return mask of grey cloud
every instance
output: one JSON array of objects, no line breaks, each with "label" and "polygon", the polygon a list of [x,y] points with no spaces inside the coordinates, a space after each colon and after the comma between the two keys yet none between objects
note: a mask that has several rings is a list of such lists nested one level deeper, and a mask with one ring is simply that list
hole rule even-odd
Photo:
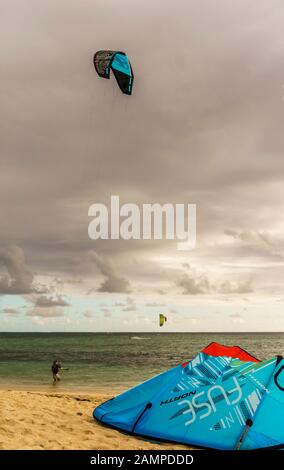
[{"label": "grey cloud", "polygon": [[137,310],[136,304],[134,299],[130,297],[127,297],[125,307],[124,305],[123,311],[126,312],[133,312]]},{"label": "grey cloud", "polygon": [[105,279],[100,286],[98,290],[99,292],[118,293],[126,293],[130,292],[130,284],[128,280],[120,276],[116,273],[114,268],[109,260],[104,259],[95,252],[91,252],[90,257],[100,272],[105,278]]},{"label": "grey cloud", "polygon": [[234,318],[243,318],[242,315],[241,315],[238,313],[232,313],[234,314],[230,314],[229,317]]},{"label": "grey cloud", "polygon": [[64,307],[69,305],[70,304],[59,295],[58,295],[54,297],[40,296],[35,300],[35,307],[45,308],[54,307]]},{"label": "grey cloud", "polygon": [[146,303],[146,305],[145,303],[146,307],[153,308],[164,307],[165,305],[164,303],[152,302],[150,303]]},{"label": "grey cloud", "polygon": [[186,269],[190,269],[190,264],[188,263],[182,263],[182,267]]},{"label": "grey cloud", "polygon": [[235,313],[228,316],[232,319],[232,322],[237,323],[244,323],[245,321],[244,317],[240,314],[239,313]]},{"label": "grey cloud", "polygon": [[261,248],[267,253],[274,255],[278,255],[280,257],[284,257],[284,238],[278,237],[267,231],[255,231],[251,230],[243,231],[239,231],[232,229],[225,229],[224,234],[236,240],[246,244]]},{"label": "grey cloud", "polygon": [[217,287],[217,291],[220,293],[225,294],[239,294],[252,293],[253,291],[252,283],[252,279],[248,279],[243,281],[234,282],[227,280],[223,282]]},{"label": "grey cloud", "polygon": [[227,235],[232,237],[237,240],[240,240],[246,242],[261,242],[267,245],[272,246],[278,245],[281,241],[284,245],[284,240],[280,240],[275,237],[271,233],[263,231],[254,231],[250,230],[244,231],[239,231],[232,229],[227,229],[223,232]]},{"label": "grey cloud", "polygon": [[252,280],[251,278],[239,281],[231,281],[227,280],[215,282],[210,281],[209,277],[203,273],[197,275],[192,269],[190,273],[187,272],[180,276],[180,278],[176,281],[176,285],[182,288],[182,292],[184,295],[211,294],[240,294],[249,293],[253,292],[252,284]]},{"label": "grey cloud", "polygon": [[0,251],[0,265],[3,264],[7,272],[7,274],[2,275],[0,278],[0,294],[27,294],[32,292],[36,289],[32,286],[34,275],[27,266],[25,260],[24,252],[20,247],[16,246],[11,247]]},{"label": "grey cloud", "polygon": [[29,317],[42,317],[47,318],[60,317],[64,316],[64,312],[63,309],[55,308],[48,308],[44,309],[35,307],[27,312],[26,315]]},{"label": "grey cloud", "polygon": [[100,311],[101,311],[101,314],[102,312],[105,318],[110,318],[112,315],[110,309],[107,307],[102,307]]},{"label": "grey cloud", "polygon": [[113,315],[109,312],[105,312],[104,315],[105,318],[111,318],[112,316]]},{"label": "grey cloud", "polygon": [[18,314],[19,313],[17,309],[11,308],[4,308],[2,312],[5,314],[12,315]]},{"label": "grey cloud", "polygon": [[71,279],[67,279],[55,278],[54,280],[55,284],[62,286],[62,285],[67,284],[67,285],[69,284],[73,285],[80,284],[82,283],[82,279],[75,279],[77,278]]},{"label": "grey cloud", "polygon": [[[165,295],[177,276],[176,270],[164,270],[151,260],[158,254],[172,253],[178,257],[174,243],[108,240],[92,242],[87,238],[88,206],[95,202],[108,203],[110,194],[119,194],[125,202],[195,202],[198,210],[198,248],[192,255],[194,264],[204,271],[222,263],[230,263],[226,279],[236,272],[235,261],[265,254],[269,261],[284,254],[283,243],[258,238],[223,245],[223,227],[232,227],[239,220],[239,232],[263,232],[264,227],[278,228],[283,206],[284,143],[283,136],[283,87],[284,67],[282,42],[284,5],[282,0],[240,0],[236,2],[204,0],[180,0],[178,7],[172,0],[143,1],[119,3],[115,0],[80,3],[74,0],[29,1],[29,6],[20,0],[5,3],[1,16],[1,91],[0,128],[1,150],[0,209],[6,220],[1,226],[0,243],[2,247],[11,243],[21,246],[27,256],[29,268],[22,266],[16,274],[10,273],[7,264],[21,265],[14,257],[0,256],[7,274],[0,278],[0,293],[33,293],[33,274],[64,278],[66,286],[71,277],[82,278],[82,292],[86,291],[93,279],[91,268],[84,260],[89,250],[95,249],[100,259],[96,264],[103,278],[99,292],[126,292],[137,283],[144,287],[146,281],[155,292]],[[134,95],[129,99],[121,95],[114,80],[105,81],[97,77],[92,65],[92,54],[100,47],[116,47],[128,51],[135,73]],[[206,275],[198,278],[189,271],[178,280],[180,291],[194,294],[216,292],[216,280]],[[272,267],[269,273],[270,282],[281,292],[283,272]],[[140,256],[141,263],[129,265],[133,254]],[[111,259],[118,271],[106,266],[106,259]],[[241,276],[247,276],[246,270],[237,272]]]},{"label": "grey cloud", "polygon": [[89,311],[86,311],[82,314],[87,318],[92,318],[94,316],[94,312],[87,310]]},{"label": "grey cloud", "polygon": [[101,312],[105,313],[109,313],[110,312],[109,308],[105,307],[102,307],[101,310]]},{"label": "grey cloud", "polygon": [[191,294],[189,295],[205,294],[210,292],[210,285],[209,281],[206,276],[207,275],[199,275],[195,277],[195,276],[187,274],[183,274],[176,282],[177,286],[182,288],[182,293],[185,295]]}]

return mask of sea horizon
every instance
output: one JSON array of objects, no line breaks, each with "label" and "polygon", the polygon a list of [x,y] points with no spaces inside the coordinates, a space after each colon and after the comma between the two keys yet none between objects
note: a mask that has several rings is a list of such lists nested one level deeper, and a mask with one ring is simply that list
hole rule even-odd
[{"label": "sea horizon", "polygon": [[[210,343],[215,341],[228,346],[238,346],[262,360],[277,355],[284,355],[284,333],[274,332],[230,332],[198,333],[184,332],[134,332],[0,332],[0,388],[14,388],[65,391],[79,390],[88,392],[97,390],[123,390],[129,388],[173,367],[193,358],[196,354]],[[52,383],[51,365],[54,359],[60,360],[64,369],[61,373],[61,383],[51,389]]]},{"label": "sea horizon", "polygon": [[114,334],[112,335],[121,334],[155,334],[153,335],[160,334],[189,334],[194,335],[205,334],[209,335],[220,334],[239,335],[244,334],[283,334],[284,331],[222,331],[182,331],[184,332],[178,331],[138,331],[134,330],[130,331],[117,331],[113,332],[109,331],[65,331],[60,330],[56,331],[0,331],[0,335],[5,334],[60,334],[70,334],[74,335],[87,334],[93,335],[94,334]]}]

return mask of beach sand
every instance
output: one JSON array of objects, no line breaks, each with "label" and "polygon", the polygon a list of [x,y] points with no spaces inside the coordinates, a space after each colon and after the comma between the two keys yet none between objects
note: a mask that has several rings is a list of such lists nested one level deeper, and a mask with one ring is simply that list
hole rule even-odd
[{"label": "beach sand", "polygon": [[0,450],[14,449],[80,449],[84,450],[128,449],[132,450],[155,449],[160,450],[169,449],[189,449],[189,447],[178,445],[155,442],[136,437],[130,436],[121,432],[102,426],[93,419],[92,414],[94,407],[113,396],[101,393],[88,394],[84,393],[77,394],[73,393],[11,390],[0,390]]}]

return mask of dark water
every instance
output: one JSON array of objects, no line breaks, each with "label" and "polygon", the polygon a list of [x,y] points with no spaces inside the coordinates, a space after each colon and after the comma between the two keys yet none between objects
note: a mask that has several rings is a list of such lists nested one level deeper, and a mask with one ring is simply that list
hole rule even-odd
[{"label": "dark water", "polygon": [[207,334],[155,333],[134,334],[58,333],[0,333],[0,386],[29,388],[34,386],[46,388],[50,386],[52,379],[50,367],[53,360],[57,358],[62,362],[63,367],[68,367],[69,371],[62,371],[62,380],[58,388],[84,390],[107,389],[125,389],[169,368],[188,360],[209,343],[215,340],[226,345],[238,345],[261,359],[268,358],[278,354],[284,355],[284,333]]}]

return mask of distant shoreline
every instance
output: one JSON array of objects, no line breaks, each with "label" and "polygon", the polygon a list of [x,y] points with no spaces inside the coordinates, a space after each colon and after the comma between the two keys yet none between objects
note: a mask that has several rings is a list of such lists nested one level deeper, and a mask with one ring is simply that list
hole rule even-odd
[{"label": "distant shoreline", "polygon": [[27,335],[31,334],[42,335],[58,335],[56,334],[65,335],[130,335],[153,335],[178,334],[201,335],[247,335],[280,334],[284,334],[284,331],[219,331],[167,331],[121,331],[117,332],[103,331],[92,331],[94,332],[86,331],[22,331],[0,331],[0,335],[3,334],[12,334]]},{"label": "distant shoreline", "polygon": [[50,381],[50,384],[41,385],[37,384],[28,384],[4,383],[0,383],[0,392],[25,392],[29,393],[68,394],[74,395],[75,394],[109,394],[111,389],[112,396],[116,395],[123,392],[138,384],[123,386],[116,386],[112,384],[111,387],[108,387],[103,385],[93,386],[89,385],[84,387],[69,386],[62,383],[54,385]]}]

